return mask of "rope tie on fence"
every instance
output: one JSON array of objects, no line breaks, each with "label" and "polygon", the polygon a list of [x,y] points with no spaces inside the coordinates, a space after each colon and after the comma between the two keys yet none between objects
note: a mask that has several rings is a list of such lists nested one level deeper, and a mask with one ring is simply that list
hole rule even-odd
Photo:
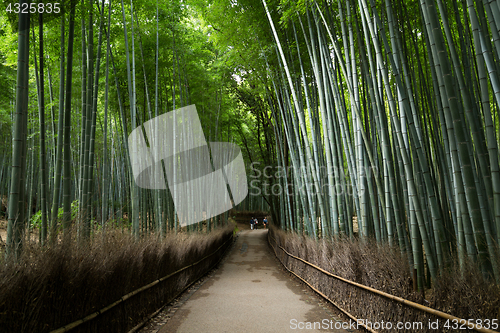
[{"label": "rope tie on fence", "polygon": [[[272,239],[275,245],[283,251],[287,255],[306,264],[327,275],[346,283],[382,296],[405,305],[444,319],[457,321],[460,323],[464,323],[469,328],[478,332],[491,333],[497,333],[496,331],[482,327],[473,323],[471,323],[466,320],[435,309],[430,308],[414,302],[387,293],[355,282],[333,274],[305,260],[290,253],[280,245],[278,245],[276,239],[268,233],[268,237]],[[303,281],[327,300],[355,321],[355,318],[337,305],[336,303],[331,300],[322,293],[315,289],[310,284],[286,267],[280,259],[281,262],[285,268]],[[279,258],[277,255],[273,245],[272,246],[276,256]]]},{"label": "rope tie on fence", "polygon": [[234,238],[232,234],[229,238],[213,252],[197,261],[176,271],[165,276],[135,290],[123,296],[118,300],[111,304],[101,309],[90,314],[83,318],[66,325],[58,329],[52,331],[49,333],[62,333],[67,332],[72,329],[80,325],[93,319],[103,313],[109,310],[119,304],[125,301],[133,296],[138,294],[154,286],[187,269],[194,266],[210,257],[216,253],[225,245]]}]

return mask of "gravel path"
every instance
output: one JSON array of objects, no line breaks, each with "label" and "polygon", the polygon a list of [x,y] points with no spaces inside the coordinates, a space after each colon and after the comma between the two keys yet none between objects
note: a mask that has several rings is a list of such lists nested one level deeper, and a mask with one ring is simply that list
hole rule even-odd
[{"label": "gravel path", "polygon": [[[219,269],[182,303],[169,320],[158,331],[159,333],[176,332],[192,333],[197,332],[305,332],[354,332],[350,330],[336,330],[334,326],[342,323],[319,298],[287,274],[283,272],[267,243],[267,230],[246,230],[241,232],[232,251]],[[312,327],[316,321],[316,330]]]}]

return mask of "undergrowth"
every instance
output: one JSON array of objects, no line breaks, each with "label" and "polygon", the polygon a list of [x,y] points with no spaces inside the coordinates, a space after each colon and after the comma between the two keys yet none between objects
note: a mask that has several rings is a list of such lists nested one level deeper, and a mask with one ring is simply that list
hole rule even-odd
[{"label": "undergrowth", "polygon": [[[81,246],[73,239],[67,239],[58,244],[42,248],[36,244],[24,249],[23,255],[18,263],[9,262],[0,266],[0,332],[48,332],[80,319],[109,305],[128,293],[193,263],[216,250],[232,236],[232,226],[209,234],[181,234],[170,236],[160,241],[157,236],[151,236],[137,241],[129,235],[117,231],[107,230],[104,238],[102,233],[97,233],[89,245]],[[227,242],[215,255],[131,298],[92,320],[78,327],[70,332],[125,332],[168,301],[187,285],[198,279],[214,265],[231,242]]]}]

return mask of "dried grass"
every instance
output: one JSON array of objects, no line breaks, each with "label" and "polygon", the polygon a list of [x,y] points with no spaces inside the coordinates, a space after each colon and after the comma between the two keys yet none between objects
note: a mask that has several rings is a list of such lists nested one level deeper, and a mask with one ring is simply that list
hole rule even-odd
[{"label": "dried grass", "polygon": [[[83,247],[71,240],[46,248],[41,248],[36,245],[25,249],[23,257],[19,263],[8,263],[0,266],[0,331],[5,332],[48,332],[82,318],[118,300],[124,295],[192,263],[213,252],[225,242],[232,234],[232,228],[226,228],[206,235],[194,234],[190,235],[182,234],[177,237],[170,236],[160,242],[157,237],[149,237],[136,242],[130,235],[108,230],[106,237],[95,236],[91,245]],[[131,298],[91,321],[78,327],[70,332],[125,332],[169,300],[187,285],[201,277],[212,266],[216,263],[226,245],[216,255]]]},{"label": "dried grass", "polygon": [[497,319],[500,323],[500,287],[487,280],[481,273],[477,263],[466,261],[462,270],[459,268],[457,263],[452,264],[451,267],[444,271],[436,282],[430,297],[432,307],[465,319]]}]

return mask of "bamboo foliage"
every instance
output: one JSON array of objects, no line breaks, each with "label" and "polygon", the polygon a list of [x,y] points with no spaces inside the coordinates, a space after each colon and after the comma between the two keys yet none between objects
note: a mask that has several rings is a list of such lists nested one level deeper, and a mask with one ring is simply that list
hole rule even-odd
[{"label": "bamboo foliage", "polygon": [[[316,238],[357,237],[399,247],[415,270],[422,289],[429,278],[435,279],[454,259],[478,261],[485,275],[500,281],[498,262],[500,235],[500,180],[499,151],[500,58],[499,5],[489,0],[469,0],[446,2],[441,0],[397,1],[382,0],[316,1],[281,1],[279,9],[272,0],[234,2],[191,0],[198,8],[210,2],[211,10],[199,10],[208,16],[219,7],[231,11],[233,20],[214,22],[213,34],[232,31],[224,48],[214,50],[204,37],[190,29],[183,19],[191,9],[179,4],[157,2],[154,12],[147,2],[111,2],[91,0],[73,3],[61,17],[59,51],[43,45],[55,32],[49,22],[38,21],[40,34],[33,37],[41,55],[36,60],[38,117],[27,102],[30,72],[23,73],[28,60],[27,37],[19,32],[17,104],[11,106],[14,120],[12,166],[9,187],[2,178],[7,169],[0,166],[0,191],[10,191],[8,249],[12,253],[21,248],[23,230],[33,213],[41,211],[41,239],[57,240],[60,203],[63,207],[62,227],[67,231],[74,218],[71,205],[78,200],[78,234],[81,240],[90,240],[94,230],[112,220],[138,237],[143,233],[158,232],[160,236],[180,230],[173,198],[179,193],[138,189],[131,174],[127,133],[154,117],[196,101],[209,139],[232,141],[233,136],[239,137],[249,159],[284,169],[273,181],[283,189],[279,194],[250,198],[249,202],[269,202],[273,220],[284,228]],[[234,41],[235,36],[248,29],[240,24],[235,31],[230,29],[239,16],[253,18],[247,24],[256,30],[250,40]],[[221,222],[217,219],[204,222],[208,231]],[[198,61],[198,54],[213,52],[213,58]],[[59,98],[52,93],[52,82],[59,84]],[[245,68],[240,81],[233,79],[239,68]],[[147,10],[156,15],[154,20],[143,18]],[[58,65],[50,61],[56,53],[61,53]],[[211,79],[197,81],[203,70]],[[43,90],[49,86],[50,108]],[[199,203],[189,199],[188,205],[194,209]],[[202,229],[202,224],[190,227],[189,231]],[[192,167],[186,164],[184,172],[192,173]],[[74,43],[81,43],[81,50],[74,50]],[[82,25],[75,33],[75,20]],[[79,96],[73,96],[74,89],[81,89]],[[174,141],[180,133],[171,133]],[[39,201],[25,199],[40,196]],[[246,58],[242,49],[253,56]]]},{"label": "bamboo foliage", "polygon": [[62,158],[64,119],[64,80],[65,58],[64,48],[65,44],[64,40],[65,34],[65,24],[64,11],[61,19],[60,56],[60,70],[59,77],[60,75],[59,94],[59,108],[57,137],[56,154],[55,152],[56,162],[54,173],[53,193],[52,204],[50,216],[51,226],[50,233],[51,243],[55,240],[57,225],[57,212],[59,208],[59,199],[61,179],[62,163]]},{"label": "bamboo foliage", "polygon": [[70,227],[71,219],[71,152],[70,148],[71,140],[71,104],[72,88],[73,66],[74,29],[75,21],[75,4],[73,0],[70,13],[69,24],[68,43],[66,76],[65,83],[66,81],[65,102],[64,125],[63,163],[63,217],[62,224],[64,229],[66,230]]},{"label": "bamboo foliage", "polygon": [[[499,36],[497,28],[498,7],[487,1],[466,0],[463,4],[467,11],[460,11],[456,3],[448,4],[439,0],[421,0],[417,3],[365,0],[325,5],[315,1],[302,5],[287,4],[283,9],[287,22],[278,31],[274,24],[275,18],[267,2],[262,0],[280,61],[280,67],[287,74],[287,86],[279,75],[269,71],[268,76],[280,94],[279,110],[273,112],[275,126],[287,133],[287,140],[278,140],[280,130],[275,131],[277,143],[308,157],[292,160],[294,174],[301,174],[300,169],[309,170],[315,184],[326,184],[320,200],[309,200],[309,195],[303,194],[296,202],[298,211],[324,211],[320,219],[311,214],[313,224],[321,228],[320,237],[352,236],[353,232],[364,238],[371,237],[377,241],[399,247],[417,272],[419,287],[423,288],[427,275],[434,280],[456,255],[462,263],[466,256],[479,262],[484,273],[499,282],[498,193],[499,186],[498,137],[498,55]],[[279,42],[289,32],[294,34],[295,44],[288,48]],[[290,178],[293,187],[301,188],[300,176]],[[287,63],[295,55],[299,60],[295,69]],[[309,114],[309,123],[299,124],[302,114]],[[347,183],[351,190],[348,196],[339,192]],[[297,21],[303,31],[302,38],[296,32]],[[316,172],[314,167],[326,166],[326,172]],[[311,119],[317,114],[321,129]],[[311,90],[316,98],[315,103],[310,102]],[[307,137],[313,137],[313,146],[309,145]]]},{"label": "bamboo foliage", "polygon": [[[25,222],[23,208],[24,186],[22,186],[23,172],[26,168],[26,136],[28,84],[29,42],[29,29],[30,25],[29,14],[19,13],[18,40],[18,65],[17,78],[16,101],[16,108],[13,138],[13,147],[11,179],[9,198],[9,211],[7,237],[6,255],[16,258],[21,254],[24,226]],[[27,1],[23,1],[22,4],[27,3]]]},{"label": "bamboo foliage", "polygon": [[[211,64],[220,54],[212,43],[207,44],[203,32],[184,20],[192,12],[181,3],[156,3],[156,41],[152,39],[153,24],[144,14],[149,10],[147,2],[72,1],[61,9],[60,15],[31,16],[32,26],[38,25],[39,33],[28,43],[30,19],[25,15],[20,16],[23,29],[19,29],[18,42],[17,88],[12,84],[16,97],[12,94],[8,112],[4,110],[5,101],[0,99],[0,126],[4,125],[4,116],[11,113],[12,131],[6,131],[13,139],[12,159],[7,145],[0,152],[0,216],[8,212],[9,220],[6,253],[14,258],[20,254],[24,241],[32,242],[34,230],[40,231],[38,241],[45,245],[48,236],[50,246],[59,241],[62,232],[71,239],[75,237],[88,245],[97,229],[112,226],[131,230],[137,238],[147,233],[156,232],[161,236],[181,230],[176,215],[173,199],[175,192],[142,190],[137,187],[131,173],[127,136],[131,129],[152,118],[189,103],[202,105],[200,116],[207,133],[214,133],[222,139],[232,139],[231,127],[241,125],[244,119],[235,123],[228,120],[236,105],[226,93],[229,86],[225,72],[227,65]],[[211,231],[227,221],[228,213],[185,229],[189,231]],[[15,53],[10,44],[14,37],[2,28],[0,48],[0,56],[3,62],[6,49]],[[217,86],[215,98],[199,88]],[[135,45],[140,50],[140,65],[135,67]],[[213,125],[206,120],[217,114],[217,120]],[[189,199],[189,205],[194,209],[199,202]],[[3,91],[4,75],[2,70],[0,81]],[[7,193],[10,199],[6,208],[4,199]],[[191,166],[185,166],[187,174],[193,171]],[[5,17],[2,13],[0,20],[4,24]],[[59,94],[53,92],[59,85]],[[154,84],[155,94],[150,93]],[[30,52],[36,56],[29,59]]]},{"label": "bamboo foliage", "polygon": [[[45,83],[44,78],[44,59],[43,26],[43,13],[39,13],[39,61],[40,65],[38,90],[39,108],[40,134],[40,155],[41,177],[40,188],[41,196],[40,194],[41,202],[41,233],[40,238],[43,244],[45,243],[47,236],[47,181],[47,165],[46,160],[45,127],[45,98],[44,87]],[[35,64],[36,66],[36,59]]]}]

